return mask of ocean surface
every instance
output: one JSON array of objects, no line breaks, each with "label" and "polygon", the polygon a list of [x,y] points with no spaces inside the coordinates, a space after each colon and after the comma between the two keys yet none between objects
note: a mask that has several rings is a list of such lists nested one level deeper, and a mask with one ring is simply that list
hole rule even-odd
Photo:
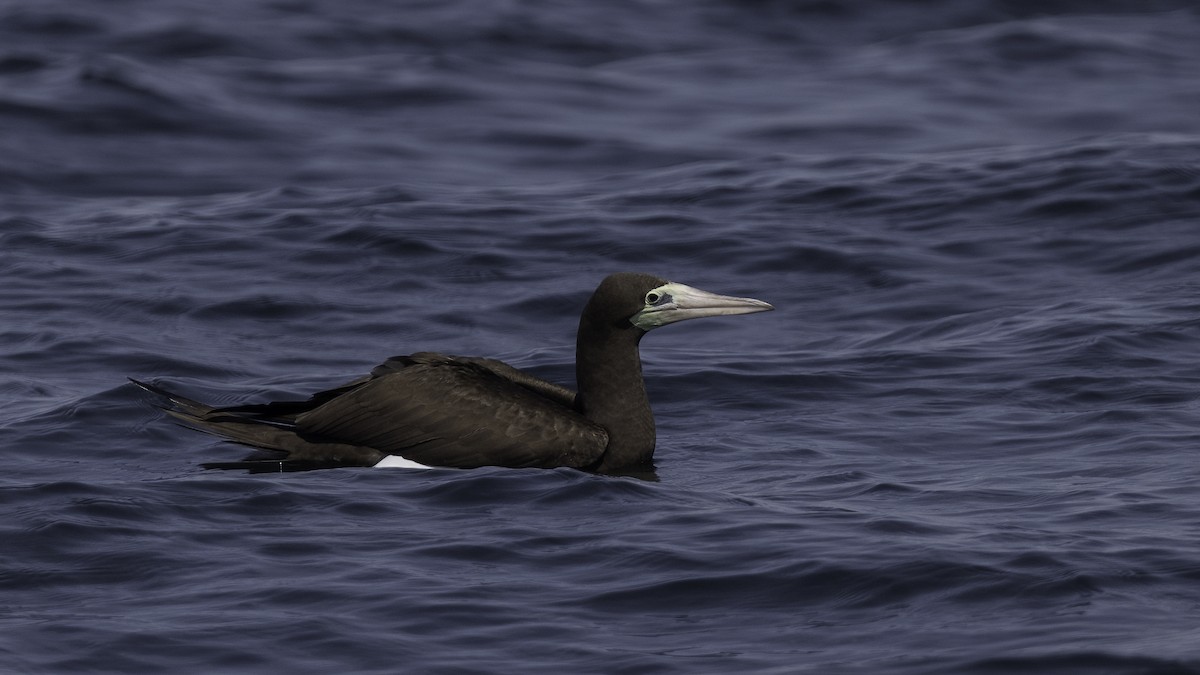
[{"label": "ocean surface", "polygon": [[[1166,674],[1200,673],[1200,12],[1191,0],[654,1],[326,0],[0,0],[0,673],[122,673]],[[572,470],[343,469],[281,474],[204,470],[200,463],[240,459],[246,449],[174,425],[126,377],[146,378],[205,401],[229,404],[299,396],[355,378],[389,356],[425,350],[492,356],[572,387],[576,318],[597,282],[611,271],[644,271],[709,290],[771,301],[776,312],[671,325],[646,337],[641,349],[659,430],[656,479],[596,476]]]}]

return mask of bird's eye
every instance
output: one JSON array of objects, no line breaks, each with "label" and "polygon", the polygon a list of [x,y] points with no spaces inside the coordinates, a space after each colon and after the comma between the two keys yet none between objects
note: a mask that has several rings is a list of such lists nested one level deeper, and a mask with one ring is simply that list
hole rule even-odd
[{"label": "bird's eye", "polygon": [[646,294],[645,301],[646,305],[655,305],[661,300],[661,296],[657,291],[652,291]]}]

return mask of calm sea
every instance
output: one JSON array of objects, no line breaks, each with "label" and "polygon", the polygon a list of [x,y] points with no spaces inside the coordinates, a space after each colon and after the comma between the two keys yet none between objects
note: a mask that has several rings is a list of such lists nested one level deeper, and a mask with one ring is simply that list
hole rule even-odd
[{"label": "calm sea", "polygon": [[[948,0],[547,2],[328,0],[9,0],[0,2],[0,669],[3,673],[374,673],[1171,674],[1200,672],[1200,15],[1193,1]],[[170,424],[125,377],[149,378],[203,400],[229,404],[304,394],[351,379],[391,355],[427,350],[493,356],[572,385],[574,330],[581,305],[606,273],[646,271],[708,290],[769,300],[777,312],[672,325],[645,338],[642,353],[659,427],[656,482],[555,470],[333,470],[275,475],[201,469],[199,463],[239,459],[245,450]]]}]

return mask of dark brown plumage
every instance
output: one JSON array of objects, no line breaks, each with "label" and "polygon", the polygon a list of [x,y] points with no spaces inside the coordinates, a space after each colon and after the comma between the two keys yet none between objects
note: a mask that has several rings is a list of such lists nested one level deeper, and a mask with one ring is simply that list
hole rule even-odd
[{"label": "dark brown plumage", "polygon": [[134,380],[137,385],[168,400],[167,412],[187,425],[239,443],[278,453],[276,457],[206,465],[221,468],[254,468],[264,462],[289,468],[388,465],[399,457],[421,465],[466,468],[490,465],[514,467],[571,467],[608,473],[650,463],[655,445],[654,422],[643,383],[638,344],[648,330],[683,319],[772,310],[762,301],[715,295],[648,275],[624,273],[608,276],[595,291],[581,315],[577,340],[577,393],[491,359],[424,353],[395,357],[375,368],[369,376],[312,396],[309,400],[216,408],[179,396],[159,387]]}]

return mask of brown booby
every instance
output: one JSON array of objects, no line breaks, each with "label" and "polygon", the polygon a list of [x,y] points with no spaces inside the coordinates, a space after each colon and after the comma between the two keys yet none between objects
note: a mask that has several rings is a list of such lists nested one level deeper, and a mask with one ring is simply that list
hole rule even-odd
[{"label": "brown booby", "polygon": [[191,427],[272,453],[238,462],[207,464],[211,468],[261,468],[278,465],[279,470],[341,466],[476,467],[570,467],[607,474],[650,465],[655,447],[655,424],[644,384],[639,353],[640,339],[650,330],[686,319],[753,313],[774,309],[760,300],[719,295],[644,274],[620,273],[605,277],[583,310],[578,327],[576,361],[577,392],[541,379],[496,360],[425,352],[390,358],[366,376],[336,388],[314,394],[307,401],[287,401],[227,407],[209,406],[133,379],[133,383],[167,400],[166,412]]}]

